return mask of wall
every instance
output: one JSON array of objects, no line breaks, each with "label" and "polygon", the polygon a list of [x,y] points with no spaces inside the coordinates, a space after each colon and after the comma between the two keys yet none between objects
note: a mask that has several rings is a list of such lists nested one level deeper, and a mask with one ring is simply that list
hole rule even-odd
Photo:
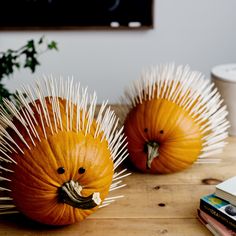
[{"label": "wall", "polygon": [[214,65],[223,63],[236,62],[236,0],[156,0],[155,3],[155,29],[146,31],[76,31],[34,32],[0,32],[0,45],[1,51],[10,48],[17,48],[21,46],[29,39],[33,38],[37,39],[43,35],[49,40],[53,39],[57,41],[59,46],[59,52],[49,52],[41,56],[42,66],[38,69],[36,74],[32,74],[27,71],[22,71],[18,72],[11,78],[5,81],[8,87],[12,90],[19,87],[22,82],[32,83],[32,78],[37,78],[44,74],[48,74],[68,76],[72,75],[84,85],[89,87],[89,91],[96,90],[100,101],[108,98],[112,103],[116,102],[126,86],[132,81],[139,77],[142,68],[152,65],[169,62],[176,62],[176,64],[189,64],[192,69],[201,71],[208,77],[211,69]]}]

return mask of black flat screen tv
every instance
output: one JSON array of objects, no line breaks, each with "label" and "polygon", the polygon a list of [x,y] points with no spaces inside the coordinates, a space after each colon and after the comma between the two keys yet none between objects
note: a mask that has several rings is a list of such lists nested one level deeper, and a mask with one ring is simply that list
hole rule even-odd
[{"label": "black flat screen tv", "polygon": [[95,27],[94,28],[138,29],[153,28],[153,0],[0,0],[0,30],[23,29],[74,29]]}]

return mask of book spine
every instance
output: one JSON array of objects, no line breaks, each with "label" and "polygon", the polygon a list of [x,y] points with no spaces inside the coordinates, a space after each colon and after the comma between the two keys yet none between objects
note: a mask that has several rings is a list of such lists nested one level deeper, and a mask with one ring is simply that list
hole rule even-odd
[{"label": "book spine", "polygon": [[236,222],[227,215],[222,212],[208,203],[204,201],[201,198],[200,203],[200,209],[208,214],[220,222],[224,225],[229,227],[231,229],[236,230]]},{"label": "book spine", "polygon": [[199,208],[198,210],[198,218],[201,223],[215,236],[219,236],[220,235],[213,225],[209,224],[201,215]]}]

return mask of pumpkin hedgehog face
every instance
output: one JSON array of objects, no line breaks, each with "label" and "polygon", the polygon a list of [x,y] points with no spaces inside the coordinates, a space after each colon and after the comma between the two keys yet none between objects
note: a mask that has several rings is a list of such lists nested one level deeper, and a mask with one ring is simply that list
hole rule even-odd
[{"label": "pumpkin hedgehog face", "polygon": [[[119,179],[128,175],[123,172],[127,171],[114,172],[127,155],[124,148],[118,152],[124,141],[121,131],[116,130],[118,122],[113,112],[103,102],[96,120],[94,116],[96,103],[96,95],[90,96],[89,103],[87,91],[71,81],[61,82],[58,87],[54,79],[48,79],[44,81],[45,89],[42,84],[37,84],[35,90],[23,89],[27,96],[20,92],[18,94],[18,99],[21,105],[19,110],[11,101],[5,101],[5,105],[8,111],[2,110],[0,119],[1,123],[0,129],[1,139],[0,149],[1,153],[1,161],[2,183],[2,195],[0,199],[3,204],[2,213],[8,213],[19,211],[34,220],[45,224],[58,225],[65,225],[80,221],[100,207],[105,206],[121,196],[115,196],[107,198],[108,192],[124,186]],[[46,90],[48,91],[48,95],[44,95]]]},{"label": "pumpkin hedgehog face", "polygon": [[129,155],[132,162],[138,169],[144,172],[155,173],[169,173],[179,171],[188,167],[197,161],[201,162],[213,162],[218,160],[205,158],[222,150],[225,144],[224,140],[227,136],[227,129],[229,124],[226,118],[227,112],[225,106],[221,106],[222,102],[216,88],[198,72],[190,71],[188,67],[184,67],[180,66],[176,68],[173,64],[154,68],[145,72],[142,78],[133,84],[126,92],[125,99],[129,104],[126,117],[124,124],[124,128],[127,138]]}]

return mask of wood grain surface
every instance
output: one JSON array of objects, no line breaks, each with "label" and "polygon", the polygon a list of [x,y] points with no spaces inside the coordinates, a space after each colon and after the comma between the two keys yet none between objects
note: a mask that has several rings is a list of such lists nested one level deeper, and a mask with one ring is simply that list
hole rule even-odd
[{"label": "wood grain surface", "polygon": [[223,153],[214,157],[221,157],[222,161],[218,164],[195,164],[190,168],[184,171],[178,173],[165,175],[155,175],[143,174],[130,170],[133,173],[123,181],[128,185],[114,194],[124,194],[125,198],[119,200],[113,204],[105,208],[100,209],[95,213],[90,216],[84,221],[80,223],[64,227],[52,227],[40,225],[27,219],[23,216],[19,214],[13,215],[1,216],[0,221],[0,235],[25,235],[29,236],[34,235],[50,235],[103,236],[157,236],[161,235],[176,236],[195,236],[211,235],[197,219],[196,215],[200,197],[213,192],[216,184],[232,176],[236,175],[236,137],[230,137]]}]

